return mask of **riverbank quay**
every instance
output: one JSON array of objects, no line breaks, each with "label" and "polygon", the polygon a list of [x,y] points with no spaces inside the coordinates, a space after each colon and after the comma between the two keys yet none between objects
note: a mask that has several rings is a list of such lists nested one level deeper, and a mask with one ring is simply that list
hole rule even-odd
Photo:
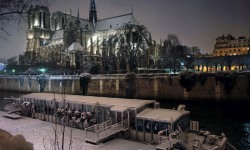
[{"label": "riverbank quay", "polygon": [[88,82],[80,82],[81,75],[40,75],[42,76],[31,75],[0,76],[0,90],[23,92],[26,93],[37,93],[41,92],[50,93],[63,93],[68,94],[96,96],[109,97],[136,98],[136,99],[175,100],[204,101],[204,100],[213,101],[250,101],[250,77],[249,73],[235,74],[219,73],[221,74],[184,74],[183,76],[166,74],[140,74],[128,77],[129,76],[121,74],[115,75],[92,75]]},{"label": "riverbank quay", "polygon": [[[27,141],[32,143],[34,147],[34,150],[44,150],[53,149],[55,140],[55,135],[54,137],[55,129],[55,124],[27,117],[23,117],[20,119],[14,120],[1,116],[7,112],[0,112],[0,128],[14,135],[19,134],[23,135]],[[129,150],[151,150],[155,149],[155,146],[136,142],[126,140],[117,138],[98,145],[94,145],[85,143],[85,131],[73,128],[65,127],[65,132],[64,143],[65,149],[69,149],[71,139],[72,141],[71,149],[74,150]],[[62,126],[57,125],[58,134],[58,141],[61,145],[61,137],[62,135],[61,130]],[[70,137],[72,132],[72,138]]]}]

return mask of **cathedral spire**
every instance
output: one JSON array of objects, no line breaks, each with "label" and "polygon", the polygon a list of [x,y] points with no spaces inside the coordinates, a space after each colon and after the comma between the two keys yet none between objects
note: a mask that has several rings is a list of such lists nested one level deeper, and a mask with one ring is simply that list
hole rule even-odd
[{"label": "cathedral spire", "polygon": [[97,22],[97,14],[95,0],[90,0],[90,4],[89,17],[89,21],[93,23]]},{"label": "cathedral spire", "polygon": [[78,9],[77,18],[75,23],[77,27],[80,27],[80,23],[81,25],[80,21],[79,10],[79,7]]},{"label": "cathedral spire", "polygon": [[81,18],[79,16],[79,9],[78,7],[77,15],[77,19]]}]

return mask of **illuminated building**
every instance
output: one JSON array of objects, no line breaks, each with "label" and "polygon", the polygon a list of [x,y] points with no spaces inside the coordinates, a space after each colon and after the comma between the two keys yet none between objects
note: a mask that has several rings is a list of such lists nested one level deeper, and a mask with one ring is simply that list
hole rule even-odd
[{"label": "illuminated building", "polygon": [[228,34],[227,36],[223,35],[216,38],[216,43],[214,47],[213,54],[213,56],[227,56],[240,55],[244,55],[249,53],[249,44],[248,46],[249,39],[243,36],[236,39],[232,35]]},{"label": "illuminated building", "polygon": [[[96,7],[95,0],[90,0],[89,19],[83,19],[79,17],[79,9],[77,16],[73,16],[71,12],[69,13],[58,11],[51,14],[47,7],[37,6],[30,8],[28,15],[27,44],[26,52],[32,53],[33,59],[35,63],[44,62],[54,62],[68,68],[76,70],[81,70],[85,67],[96,65],[104,66],[101,58],[103,53],[104,45],[104,41],[109,41],[105,44],[108,45],[110,41],[107,40],[121,30],[126,26],[131,26],[136,27],[141,26],[136,19],[133,14],[133,12],[126,14],[109,18],[103,19],[98,19]],[[119,44],[112,46],[113,53],[118,53]],[[155,56],[148,56],[148,62],[155,63]],[[121,65],[118,63],[112,70],[119,70]],[[137,67],[142,67],[143,63],[139,63],[142,64]],[[152,55],[156,54],[152,50]],[[144,52],[139,52],[142,54]]]}]

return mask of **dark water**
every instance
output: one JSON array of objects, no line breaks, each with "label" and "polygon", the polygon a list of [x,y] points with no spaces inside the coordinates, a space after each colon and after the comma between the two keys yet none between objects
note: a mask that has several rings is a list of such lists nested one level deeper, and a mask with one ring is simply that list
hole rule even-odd
[{"label": "dark water", "polygon": [[191,120],[199,121],[200,125],[200,129],[208,130],[212,133],[217,134],[221,134],[222,132],[227,136],[229,141],[239,150],[250,150],[250,102],[188,102],[184,101],[180,102],[176,102],[170,101],[171,102],[161,101],[161,107],[166,108],[173,108],[173,107],[177,108],[180,103],[185,104],[187,110],[191,111]]},{"label": "dark water", "polygon": [[[161,107],[166,108],[173,108],[173,107],[177,108],[179,104],[185,104],[187,110],[191,111],[191,120],[196,120],[200,122],[200,128],[203,129],[208,130],[212,133],[216,134],[220,134],[223,132],[228,138],[231,143],[239,150],[250,150],[250,102],[197,102],[177,101],[179,102],[173,101],[161,101]],[[2,110],[4,106],[9,102],[5,100],[4,101],[4,97],[8,97],[12,96],[15,97],[19,97],[26,93],[8,92],[4,92],[0,91],[0,110]]]},{"label": "dark water", "polygon": [[19,96],[26,94],[24,93],[12,92],[8,92],[0,91],[0,111],[3,110],[4,106],[10,102],[10,100],[6,100],[3,98],[7,98],[14,97],[16,98],[21,97]]}]

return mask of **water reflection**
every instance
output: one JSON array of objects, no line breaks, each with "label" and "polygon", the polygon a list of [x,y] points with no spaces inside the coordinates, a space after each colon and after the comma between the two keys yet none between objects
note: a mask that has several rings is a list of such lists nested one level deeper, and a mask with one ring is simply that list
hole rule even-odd
[{"label": "water reflection", "polygon": [[248,107],[250,104],[249,102],[204,102],[206,101],[200,102],[188,102],[184,101],[180,102],[172,101],[161,101],[161,107],[170,108],[177,107],[180,103],[184,103],[189,111],[191,111],[191,120],[198,120],[200,123],[200,128],[203,129],[208,130],[215,134],[220,134],[223,132],[228,138],[231,143],[239,150],[245,150],[250,149],[250,118],[248,114],[250,114],[250,110]]}]

